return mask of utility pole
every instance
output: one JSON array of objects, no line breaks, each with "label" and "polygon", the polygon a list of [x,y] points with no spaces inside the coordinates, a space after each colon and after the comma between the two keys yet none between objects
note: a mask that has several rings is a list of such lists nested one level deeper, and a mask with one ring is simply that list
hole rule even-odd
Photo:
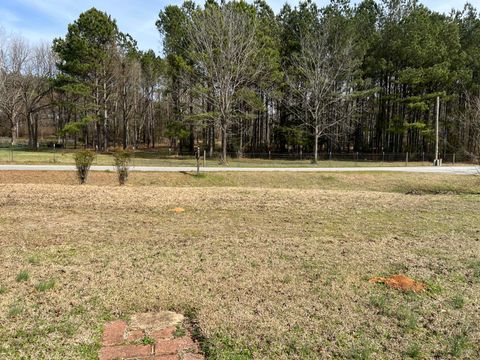
[{"label": "utility pole", "polygon": [[439,122],[440,104],[440,100],[439,96],[437,96],[436,103],[436,119],[435,132],[436,136],[435,143],[435,155],[434,166],[441,166],[441,161],[439,158]]}]

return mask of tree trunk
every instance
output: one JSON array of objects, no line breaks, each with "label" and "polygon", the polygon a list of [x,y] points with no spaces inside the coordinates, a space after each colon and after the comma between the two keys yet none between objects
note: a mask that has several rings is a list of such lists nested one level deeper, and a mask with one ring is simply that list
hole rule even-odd
[{"label": "tree trunk", "polygon": [[34,115],[33,136],[33,143],[34,147],[32,147],[36,150],[38,150],[38,114],[36,114]]},{"label": "tree trunk", "polygon": [[34,129],[33,125],[32,116],[33,116],[31,112],[27,110],[26,121],[27,119],[28,138],[28,145],[30,149],[35,150],[34,135]]},{"label": "tree trunk", "polygon": [[11,143],[12,145],[16,145],[17,143],[17,127],[16,123],[14,119],[12,119],[11,122],[10,126],[11,134]]},{"label": "tree trunk", "polygon": [[227,164],[227,128],[226,124],[223,124],[222,127],[222,156],[221,160],[222,164]]},{"label": "tree trunk", "polygon": [[215,126],[216,125],[212,124],[209,129],[209,144],[210,148],[209,149],[209,157],[212,158],[213,156],[214,149],[215,145]]},{"label": "tree trunk", "polygon": [[104,112],[103,127],[104,142],[103,147],[106,152],[108,148],[108,118],[107,97],[107,87],[106,82],[104,82],[103,87],[103,93],[104,91],[103,98],[103,108]]}]

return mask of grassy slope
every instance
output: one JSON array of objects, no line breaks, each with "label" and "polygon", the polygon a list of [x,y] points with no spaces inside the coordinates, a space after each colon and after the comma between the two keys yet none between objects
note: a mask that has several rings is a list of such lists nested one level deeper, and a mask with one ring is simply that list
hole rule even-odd
[{"label": "grassy slope", "polygon": [[[0,358],[95,358],[102,324],[106,319],[126,317],[135,312],[175,309],[198,319],[200,329],[207,338],[205,345],[211,358],[339,358],[402,358],[406,356],[476,358],[480,356],[479,304],[480,282],[479,182],[478,178],[440,175],[396,174],[287,174],[210,174],[201,178],[180,174],[133,174],[128,188],[112,187],[114,174],[92,174],[91,183],[103,186],[75,186],[72,174],[64,173],[0,173],[0,263]],[[404,273],[428,284],[429,291],[422,294],[406,294],[367,282],[371,276]],[[174,214],[168,210],[177,206],[185,207],[186,213]],[[26,270],[29,279],[18,277],[21,270]],[[55,279],[55,287],[39,286]],[[53,176],[52,184],[38,184]]]}]

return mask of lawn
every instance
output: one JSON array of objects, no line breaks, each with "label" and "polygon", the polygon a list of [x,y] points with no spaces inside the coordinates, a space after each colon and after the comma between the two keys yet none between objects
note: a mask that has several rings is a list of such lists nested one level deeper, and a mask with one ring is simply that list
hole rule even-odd
[{"label": "lawn", "polygon": [[[234,167],[309,167],[313,166],[322,167],[395,166],[406,166],[405,161],[369,161],[360,159],[355,161],[355,154],[344,154],[341,160],[325,160],[319,161],[316,165],[312,165],[311,160],[293,160],[285,159],[281,160],[253,159],[230,159],[228,165]],[[61,165],[70,164],[74,164],[74,150],[46,150],[38,151],[18,150],[12,151],[6,148],[0,148],[0,164],[57,164]],[[196,160],[192,157],[183,157],[169,156],[163,148],[162,151],[136,151],[133,160],[133,165],[140,166],[196,166]],[[113,159],[111,154],[105,153],[99,153],[96,157],[94,165],[113,165]],[[206,158],[205,166],[211,167],[224,166],[219,164],[219,159],[210,159]],[[415,161],[417,162],[409,162],[407,166],[430,166],[430,162]],[[203,165],[203,157],[200,165]]]},{"label": "lawn", "polygon": [[[103,323],[111,319],[127,318],[133,314],[167,309],[184,313],[190,321],[209,359],[427,358],[455,358],[474,359],[480,357],[480,179],[473,176],[365,173],[305,174],[208,174],[197,177],[190,174],[132,174],[127,187],[115,186],[115,173],[93,173],[87,186],[76,185],[74,175],[66,172],[0,172],[0,359],[96,359]],[[427,284],[427,292],[406,293],[368,282],[371,277],[404,274]],[[178,214],[169,210],[180,206],[186,211]]]}]

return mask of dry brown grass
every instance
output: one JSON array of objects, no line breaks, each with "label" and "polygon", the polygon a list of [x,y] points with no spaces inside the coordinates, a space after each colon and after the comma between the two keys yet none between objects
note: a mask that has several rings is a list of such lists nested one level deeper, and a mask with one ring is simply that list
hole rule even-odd
[{"label": "dry brown grass", "polygon": [[[5,289],[0,296],[0,359],[63,359],[96,358],[102,324],[105,320],[163,309],[177,310],[197,319],[210,358],[226,359],[397,358],[408,356],[480,358],[480,228],[479,188],[466,177],[450,177],[454,190],[445,191],[444,177],[430,177],[431,188],[426,178],[416,175],[423,196],[406,195],[402,192],[416,181],[403,174],[370,175],[356,174],[315,175],[313,180],[303,174],[284,182],[291,188],[273,189],[283,177],[279,174],[247,175],[241,180],[233,174],[215,179],[222,187],[186,187],[189,181],[200,181],[199,186],[208,186],[212,178],[196,178],[181,174],[133,174],[128,187],[113,186],[116,174],[94,173],[90,180],[103,186],[76,186],[73,174],[55,173],[55,184],[37,184],[48,179],[47,174],[0,174],[0,287]],[[368,281],[371,277],[392,275],[401,272],[428,285],[425,293],[403,293]],[[54,288],[39,292],[35,285],[55,279]],[[16,277],[22,269],[29,273],[28,281],[17,282]],[[159,187],[166,180],[179,182],[176,187]],[[330,187],[334,190],[317,189],[332,176]],[[245,185],[225,188],[224,183],[234,181]],[[354,186],[385,191],[349,190]],[[176,207],[185,208],[183,214],[168,211]],[[398,183],[387,187],[387,181]]]},{"label": "dry brown grass", "polygon": [[[277,172],[270,173],[256,172],[243,172],[203,173],[197,176],[191,173],[133,173],[129,175],[128,186],[196,187],[247,187],[270,188],[295,188],[305,189],[379,191],[419,194],[480,194],[480,176],[466,176],[443,174],[402,173],[374,173],[370,172],[360,173],[299,173]],[[74,172],[26,171],[0,171],[0,184],[44,184],[77,185],[78,181]],[[91,171],[88,180],[89,185],[106,186],[117,186],[118,182],[114,172],[95,172]]]}]

